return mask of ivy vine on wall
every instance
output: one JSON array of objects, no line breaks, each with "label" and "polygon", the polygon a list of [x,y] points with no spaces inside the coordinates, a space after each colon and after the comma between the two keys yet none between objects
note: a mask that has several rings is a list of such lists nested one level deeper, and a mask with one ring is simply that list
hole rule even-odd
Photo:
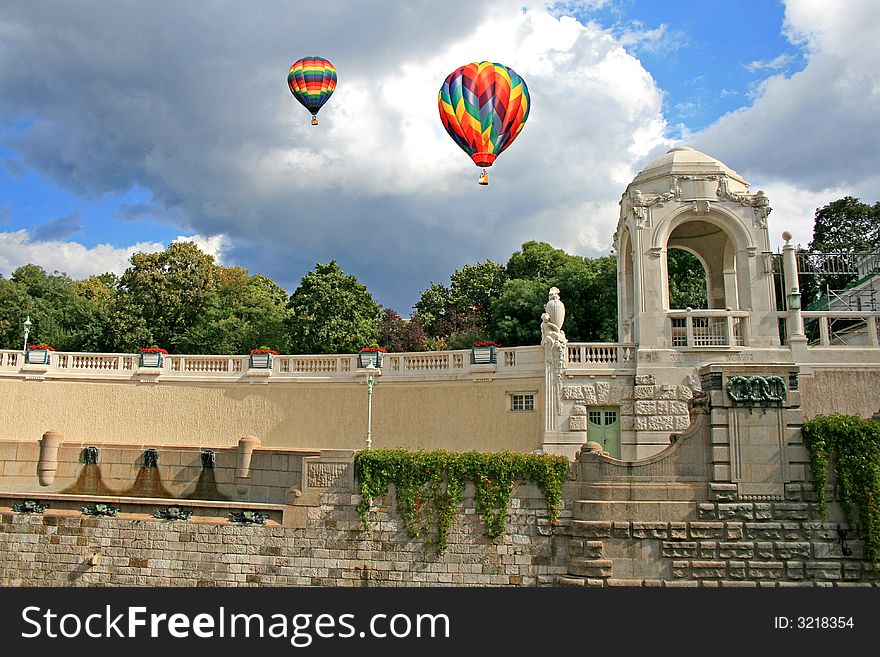
[{"label": "ivy vine on wall", "polygon": [[820,504],[825,509],[829,462],[834,462],[840,494],[840,501],[850,526],[854,524],[854,509],[858,509],[858,515],[866,533],[865,552],[876,568],[878,552],[880,548],[880,422],[857,417],[836,414],[828,416],[819,416],[804,423],[802,433],[810,454],[813,477]]},{"label": "ivy vine on wall", "polygon": [[544,494],[551,523],[555,525],[559,514],[563,486],[569,472],[569,463],[566,457],[546,454],[497,453],[432,451],[411,451],[403,449],[372,449],[356,453],[354,463],[355,475],[359,483],[361,497],[358,508],[365,529],[369,529],[369,514],[373,500],[387,494],[391,483],[395,486],[396,507],[412,537],[427,536],[436,524],[436,534],[428,540],[435,544],[439,555],[445,551],[449,532],[466,482],[471,481],[475,487],[476,510],[484,519],[487,535],[493,539],[504,532],[512,492],[517,481],[528,481],[536,485]]}]

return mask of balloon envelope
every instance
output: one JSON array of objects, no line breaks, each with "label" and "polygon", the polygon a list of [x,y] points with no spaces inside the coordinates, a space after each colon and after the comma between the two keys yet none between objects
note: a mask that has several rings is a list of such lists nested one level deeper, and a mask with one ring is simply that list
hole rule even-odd
[{"label": "balloon envelope", "polygon": [[298,101],[315,116],[332,94],[337,84],[337,71],[330,61],[321,57],[314,56],[298,59],[290,68],[288,74],[288,84],[291,92]]},{"label": "balloon envelope", "polygon": [[438,102],[441,120],[448,134],[472,159],[478,167],[489,167],[501,153],[511,145],[521,131],[528,117],[530,106],[530,99],[526,83],[514,70],[500,64],[485,61],[471,63],[458,68],[447,77],[440,90]]}]

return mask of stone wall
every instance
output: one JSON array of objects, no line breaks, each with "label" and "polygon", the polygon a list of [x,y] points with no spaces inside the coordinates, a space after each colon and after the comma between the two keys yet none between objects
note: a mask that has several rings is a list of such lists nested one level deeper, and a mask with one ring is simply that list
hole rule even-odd
[{"label": "stone wall", "polygon": [[[673,587],[720,586],[729,587],[780,586],[880,586],[880,576],[864,558],[864,545],[857,532],[834,520],[835,510],[827,520],[822,518],[814,502],[781,502],[767,503],[735,501],[731,498],[697,504],[696,519],[627,521],[621,520],[575,520],[572,524],[573,539],[569,547],[571,561],[569,575],[559,579],[559,584],[587,586],[660,586]],[[844,557],[844,548],[851,553]]]},{"label": "stone wall", "polygon": [[[0,426],[0,440],[38,440],[47,429],[61,430],[70,442],[177,444],[225,448],[246,434],[258,435],[265,447],[358,449],[366,437],[367,395],[364,383],[273,382],[263,385],[236,382],[224,383],[159,382],[155,383],[73,380],[29,380],[0,377],[0,408],[4,408],[4,421]],[[463,450],[467,449],[533,451],[542,445],[543,410],[542,377],[487,380],[394,381],[380,380],[374,387],[372,424],[373,446]],[[534,412],[511,412],[509,393],[527,391],[536,395]]]},{"label": "stone wall", "polygon": [[439,558],[424,540],[410,538],[389,498],[380,500],[368,533],[363,530],[352,494],[325,494],[304,527],[288,528],[270,520],[265,526],[232,524],[222,514],[183,521],[163,521],[123,512],[116,518],[90,518],[76,512],[49,509],[42,515],[24,515],[0,507],[0,586],[256,586],[536,586],[553,584],[567,569],[567,536],[551,534],[542,494],[528,485],[515,495],[505,534],[493,541],[486,537],[482,518],[474,512],[473,492],[466,490],[463,507],[453,523],[446,552]]},{"label": "stone wall", "polygon": [[806,375],[802,374],[800,387],[805,420],[816,416],[838,413],[869,418],[880,409],[880,368],[865,369],[855,366],[847,368],[813,368],[811,373]]}]

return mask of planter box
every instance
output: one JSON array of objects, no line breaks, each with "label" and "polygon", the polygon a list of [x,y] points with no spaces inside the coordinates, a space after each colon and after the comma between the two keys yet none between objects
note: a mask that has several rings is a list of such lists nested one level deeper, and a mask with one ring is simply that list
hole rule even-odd
[{"label": "planter box", "polygon": [[266,353],[264,354],[250,354],[249,367],[255,369],[270,369],[272,365],[272,354]]},{"label": "planter box", "polygon": [[367,367],[372,362],[376,368],[381,368],[382,352],[376,352],[359,352],[358,357],[358,367],[363,368]]},{"label": "planter box", "polygon": [[157,368],[162,367],[163,361],[163,353],[142,353],[140,355],[140,367],[155,367]]},{"label": "planter box", "polygon": [[43,349],[29,349],[26,354],[26,363],[31,364],[40,364],[49,365],[50,351]]},{"label": "planter box", "polygon": [[472,364],[492,364],[496,363],[496,347],[492,346],[488,346],[486,347],[472,347],[471,352],[471,360]]}]

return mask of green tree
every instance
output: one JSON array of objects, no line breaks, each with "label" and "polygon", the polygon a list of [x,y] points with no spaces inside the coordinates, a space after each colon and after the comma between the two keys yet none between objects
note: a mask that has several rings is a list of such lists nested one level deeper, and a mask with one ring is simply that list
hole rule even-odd
[{"label": "green tree", "polygon": [[186,332],[180,343],[181,350],[190,353],[196,352],[226,354],[247,353],[250,349],[265,345],[282,352],[287,351],[286,324],[288,294],[273,281],[259,274],[250,276],[245,268],[217,266],[214,273],[216,287],[208,292],[204,309],[195,325]]},{"label": "green tree", "polygon": [[199,323],[217,289],[217,283],[213,256],[204,253],[193,243],[176,243],[170,245],[165,251],[156,253],[136,253],[131,258],[131,265],[123,274],[119,282],[119,290],[122,296],[118,310],[129,310],[142,320],[149,332],[152,343],[178,353],[186,353],[185,349],[193,347],[186,334]]},{"label": "green tree", "polygon": [[670,248],[667,253],[667,259],[670,309],[683,309],[689,307],[693,309],[708,309],[706,272],[702,262],[690,252],[679,248]]},{"label": "green tree", "polygon": [[847,196],[817,209],[815,213],[813,233],[813,237],[807,248],[811,251],[846,253],[872,252],[880,248],[880,201],[871,206],[856,198]]},{"label": "green tree", "polygon": [[292,295],[288,304],[289,313],[287,323],[290,349],[292,353],[352,353],[379,340],[379,306],[365,286],[358,282],[354,275],[345,275],[334,259],[328,264],[317,263],[314,272],[308,272]]},{"label": "green tree", "polygon": [[498,297],[507,278],[505,267],[490,260],[472,265],[466,265],[460,269],[456,269],[451,276],[450,297],[451,306],[459,313],[473,313],[479,317],[482,329],[487,329],[492,321],[491,302]]},{"label": "green tree", "polygon": [[439,335],[435,328],[436,322],[444,317],[445,314],[451,305],[451,297],[449,289],[444,285],[432,282],[428,288],[422,292],[420,299],[413,307],[422,320],[424,327],[429,336],[435,336]]},{"label": "green tree", "polygon": [[553,247],[546,242],[529,241],[522,244],[521,250],[511,255],[506,267],[507,276],[512,279],[519,279],[548,281],[554,278],[560,270],[572,257],[564,251]]},{"label": "green tree", "polygon": [[550,282],[560,290],[560,296],[566,307],[566,318],[563,328],[569,341],[602,342],[613,342],[617,340],[617,261],[615,256],[607,256],[591,259],[569,255],[566,263]]},{"label": "green tree", "polygon": [[[813,253],[848,254],[875,252],[880,250],[880,202],[870,205],[862,202],[857,198],[846,196],[815,210],[813,237],[807,248]],[[841,290],[856,281],[855,274],[826,274],[821,271],[833,261],[815,254],[801,269],[799,277],[801,292],[801,302],[804,307],[811,306],[830,290]],[[815,268],[819,273],[810,272]]]},{"label": "green tree", "polygon": [[77,284],[65,274],[56,272],[50,275],[37,265],[29,264],[15,270],[9,280],[0,285],[0,335],[9,348],[20,349],[23,345],[23,332],[22,321],[29,315],[32,322],[29,337],[29,343],[38,342],[48,344],[59,350],[70,351],[93,350],[101,344],[92,338],[103,330],[104,321],[96,304],[80,293]]},{"label": "green tree", "polygon": [[541,339],[540,320],[544,305],[547,301],[548,286],[541,281],[517,278],[506,281],[500,294],[493,304],[493,323],[491,327],[491,335],[495,341],[505,346],[538,345]]}]

